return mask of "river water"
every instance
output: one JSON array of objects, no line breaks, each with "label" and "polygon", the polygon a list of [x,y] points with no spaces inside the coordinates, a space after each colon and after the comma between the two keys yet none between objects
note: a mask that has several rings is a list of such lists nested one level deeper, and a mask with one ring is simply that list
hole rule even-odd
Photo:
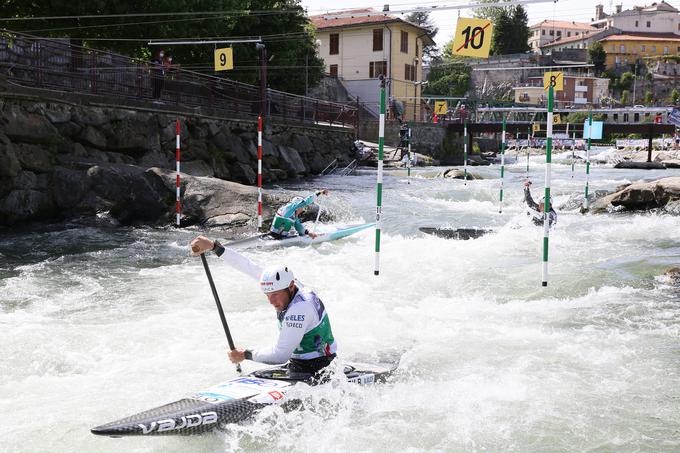
[{"label": "river water", "polygon": [[[508,165],[505,182],[506,200],[502,215],[498,211],[499,166],[471,169],[488,179],[468,182],[430,178],[438,169],[416,169],[409,185],[403,170],[386,172],[381,276],[373,276],[373,230],[345,240],[313,247],[245,251],[257,263],[287,262],[306,285],[315,289],[327,305],[342,358],[372,360],[401,356],[400,370],[389,384],[364,388],[341,383],[318,390],[300,389],[308,398],[306,410],[285,413],[274,407],[252,422],[207,436],[115,439],[92,436],[88,428],[178,399],[237,375],[226,357],[226,343],[200,260],[188,256],[188,242],[200,231],[63,224],[0,235],[0,392],[0,452],[66,452],[379,451],[680,451],[680,294],[660,275],[680,262],[680,219],[657,213],[584,215],[562,210],[550,238],[550,283],[541,288],[541,229],[530,224],[521,205],[524,162]],[[254,282],[211,257],[212,271],[237,344],[254,348],[276,340],[275,315]],[[375,171],[362,170],[360,176],[332,177],[285,187],[303,192],[322,186],[332,191],[327,201],[342,223],[373,221],[375,209]],[[676,170],[642,172],[594,166],[590,190],[611,189],[625,182],[680,174]],[[557,207],[583,191],[584,166],[577,165],[574,179],[567,161],[553,165],[553,191]],[[495,227],[496,232],[472,241],[447,240],[420,234],[418,226]],[[542,189],[544,166],[537,155],[530,164],[535,198]]]}]

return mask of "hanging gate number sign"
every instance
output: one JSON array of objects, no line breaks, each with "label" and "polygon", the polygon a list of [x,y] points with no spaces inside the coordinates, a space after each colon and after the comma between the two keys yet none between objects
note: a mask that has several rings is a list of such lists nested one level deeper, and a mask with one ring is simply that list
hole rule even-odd
[{"label": "hanging gate number sign", "polygon": [[453,53],[457,55],[481,58],[488,58],[491,44],[493,26],[490,20],[483,19],[458,18],[455,37],[453,45]]}]

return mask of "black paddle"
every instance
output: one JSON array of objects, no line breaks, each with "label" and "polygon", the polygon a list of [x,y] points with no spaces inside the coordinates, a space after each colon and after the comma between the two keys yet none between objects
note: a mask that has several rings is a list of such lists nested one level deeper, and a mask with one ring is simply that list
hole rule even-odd
[{"label": "black paddle", "polygon": [[[201,259],[209,282],[217,307],[219,314],[227,339],[231,351],[235,350],[234,343],[226,320],[216,288],[214,284],[208,264],[204,253],[201,253]],[[238,362],[236,365],[236,369],[238,373],[242,372],[241,366]]]}]

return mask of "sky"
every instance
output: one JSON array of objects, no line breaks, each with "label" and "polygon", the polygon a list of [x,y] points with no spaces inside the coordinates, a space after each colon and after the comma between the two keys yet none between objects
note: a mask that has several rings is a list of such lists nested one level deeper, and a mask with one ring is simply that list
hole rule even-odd
[{"label": "sky", "polygon": [[[584,22],[588,22],[594,17],[596,4],[600,3],[604,5],[605,13],[610,13],[617,4],[622,4],[624,10],[636,5],[647,5],[659,0],[620,0],[616,1],[606,0],[559,0],[544,3],[525,5],[529,18],[529,26],[545,19]],[[332,4],[337,5],[332,9],[328,9],[329,2],[325,0],[302,0],[300,4],[307,9],[309,15],[321,14],[342,9],[350,9],[371,7],[382,11],[384,4],[390,4],[391,10],[404,9],[415,6],[431,6],[436,5],[445,6],[465,5],[476,2],[474,0],[461,0],[408,2],[408,0],[397,0],[391,4],[388,0],[379,1],[373,0],[343,0]],[[440,48],[450,40],[455,30],[458,13],[457,9],[430,13],[430,17],[440,29],[435,39]],[[473,10],[460,10],[461,17],[473,17]],[[667,3],[680,8],[680,0],[667,0]]]}]

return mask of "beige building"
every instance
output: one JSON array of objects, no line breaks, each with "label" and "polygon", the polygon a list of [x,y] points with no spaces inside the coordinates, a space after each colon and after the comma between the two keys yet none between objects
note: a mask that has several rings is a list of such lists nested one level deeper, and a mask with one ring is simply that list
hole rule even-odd
[{"label": "beige building", "polygon": [[[600,104],[600,98],[608,94],[609,83],[609,79],[605,78],[598,78],[590,76],[572,75],[564,74],[563,90],[556,92],[555,99],[555,108],[561,108],[573,106],[579,107],[588,105],[597,106]],[[528,82],[522,86],[515,86],[515,104],[544,105],[547,101],[547,91],[544,89],[542,76],[528,77]]]},{"label": "beige building", "polygon": [[425,29],[394,16],[370,9],[337,12],[309,17],[317,30],[317,37],[320,41],[319,52],[325,63],[325,71],[331,75],[338,77],[350,94],[359,99],[367,109],[377,115],[379,110],[379,86],[378,77],[382,74],[391,79],[387,89],[387,98],[393,113],[400,107],[404,109],[403,119],[408,120],[421,120],[422,62],[422,46],[433,44]]},{"label": "beige building", "polygon": [[609,15],[604,13],[604,9],[603,5],[596,5],[596,16],[591,25],[603,29],[616,28],[623,32],[642,33],[672,33],[680,35],[680,16],[677,9],[668,3],[662,1],[660,2],[655,2],[648,6],[636,6],[627,10],[622,10],[622,5],[617,5],[614,12]]},{"label": "beige building", "polygon": [[597,31],[597,29],[586,23],[577,22],[544,20],[529,27],[530,31],[529,42],[531,49],[534,53],[540,53],[540,48],[547,43],[557,40],[576,38]]}]

